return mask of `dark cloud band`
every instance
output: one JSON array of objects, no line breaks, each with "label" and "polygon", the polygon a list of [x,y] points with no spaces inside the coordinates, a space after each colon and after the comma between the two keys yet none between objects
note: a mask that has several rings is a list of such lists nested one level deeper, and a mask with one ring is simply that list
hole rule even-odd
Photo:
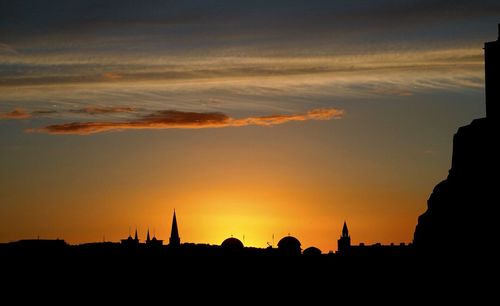
[{"label": "dark cloud band", "polygon": [[315,109],[302,114],[261,116],[257,117],[233,118],[225,114],[216,112],[201,113],[197,112],[185,112],[172,110],[158,111],[144,116],[138,119],[118,122],[76,122],[52,125],[40,128],[27,130],[29,132],[39,132],[53,134],[65,134],[86,135],[109,131],[117,131],[135,129],[193,129],[208,128],[237,127],[254,125],[261,126],[271,126],[293,121],[324,120],[337,119],[343,117],[344,111],[336,108],[324,108],[320,109]]}]

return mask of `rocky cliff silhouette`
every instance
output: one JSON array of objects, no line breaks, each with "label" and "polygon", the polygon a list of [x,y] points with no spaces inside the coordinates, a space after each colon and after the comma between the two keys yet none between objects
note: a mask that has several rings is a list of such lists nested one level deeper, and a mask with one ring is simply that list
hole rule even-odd
[{"label": "rocky cliff silhouette", "polygon": [[428,201],[427,211],[419,217],[414,236],[414,244],[418,252],[424,254],[463,255],[467,256],[481,254],[486,255],[488,251],[492,250],[498,237],[496,210],[499,203],[499,194],[500,152],[498,144],[500,93],[500,38],[496,41],[485,43],[486,118],[473,120],[471,124],[459,128],[453,139],[453,149],[452,164],[447,178],[435,187]]}]

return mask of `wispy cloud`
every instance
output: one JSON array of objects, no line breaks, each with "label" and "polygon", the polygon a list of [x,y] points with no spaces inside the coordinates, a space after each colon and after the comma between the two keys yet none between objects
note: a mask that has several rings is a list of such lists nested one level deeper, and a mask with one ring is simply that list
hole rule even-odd
[{"label": "wispy cloud", "polygon": [[30,118],[31,116],[31,114],[20,108],[17,108],[13,110],[12,111],[4,113],[0,113],[0,119],[23,119]]},{"label": "wispy cloud", "polygon": [[70,112],[77,113],[93,115],[103,114],[124,113],[132,113],[136,111],[136,109],[132,107],[101,107],[89,106],[82,108],[78,109],[70,110]]},{"label": "wispy cloud", "polygon": [[323,108],[309,111],[307,113],[286,115],[282,114],[263,116],[240,118],[233,118],[223,113],[213,112],[187,112],[172,110],[158,111],[144,116],[138,119],[118,122],[76,122],[52,125],[36,129],[29,129],[28,132],[42,132],[52,134],[65,134],[86,135],[109,131],[116,131],[132,129],[193,129],[208,128],[237,127],[253,125],[262,126],[271,126],[293,121],[322,120],[339,119],[344,115],[344,110],[333,108]]},{"label": "wispy cloud", "polygon": [[115,81],[113,80],[118,80],[122,78],[122,75],[115,72],[106,72],[102,74],[102,77],[105,79]]},{"label": "wispy cloud", "polygon": [[30,113],[31,116],[44,116],[49,115],[56,114],[59,112],[56,110],[35,110]]},{"label": "wispy cloud", "polygon": [[137,111],[137,109],[133,107],[115,107],[117,106],[110,107],[88,106],[83,108],[64,110],[36,110],[29,112],[21,108],[17,108],[9,112],[0,113],[0,119],[23,119],[35,117],[43,117],[56,114],[65,114],[70,113],[92,115],[104,115],[124,113],[133,113]]},{"label": "wispy cloud", "polygon": [[[291,82],[299,82],[310,85],[329,82],[342,83],[360,84],[360,78],[370,78],[369,83],[402,83],[412,87],[411,80],[418,80],[420,90],[439,87],[438,81],[446,79],[452,84],[462,87],[477,87],[477,83],[463,82],[463,78],[472,74],[481,76],[483,67],[481,49],[466,49],[458,48],[442,50],[422,50],[402,52],[385,52],[368,54],[348,55],[281,57],[210,57],[204,60],[185,57],[158,57],[153,59],[147,56],[131,58],[127,57],[110,59],[101,58],[92,63],[81,65],[75,63],[66,63],[63,58],[39,58],[43,66],[32,63],[26,58],[8,64],[23,67],[3,76],[0,73],[0,91],[5,98],[9,94],[27,97],[31,91],[40,89],[36,97],[51,95],[69,86],[78,86],[78,92],[89,89],[93,92],[111,90],[120,86],[120,96],[160,82],[164,92],[174,87],[188,86],[195,91],[201,89],[209,81],[211,88],[219,87],[227,90],[227,82],[238,82],[229,87],[251,88],[253,84],[278,87],[282,87]],[[121,72],[98,72],[111,64],[118,71],[126,70],[126,74]],[[27,88],[20,92],[19,86]],[[262,78],[266,78],[266,83],[262,84]],[[114,66],[117,60],[121,65]]]},{"label": "wispy cloud", "polygon": [[4,54],[17,55],[18,53],[16,49],[9,45],[4,43],[0,43],[0,54]]}]

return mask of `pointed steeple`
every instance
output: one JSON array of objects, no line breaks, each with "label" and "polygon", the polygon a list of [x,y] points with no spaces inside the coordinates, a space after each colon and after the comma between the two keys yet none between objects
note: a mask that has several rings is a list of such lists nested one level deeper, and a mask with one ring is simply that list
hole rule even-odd
[{"label": "pointed steeple", "polygon": [[149,228],[147,230],[147,236],[146,243],[150,243],[150,239],[151,241],[150,237]]},{"label": "pointed steeple", "polygon": [[180,239],[178,231],[175,209],[174,210],[174,211],[172,223],[171,233],[169,241],[169,245],[172,246],[176,246],[180,245]]},{"label": "pointed steeple", "polygon": [[137,242],[139,241],[138,236],[137,228],[136,227],[134,240]]},{"label": "pointed steeple", "polygon": [[349,237],[348,229],[346,223],[346,221],[344,221],[344,223],[342,231],[342,237]]},{"label": "pointed steeple", "polygon": [[351,249],[351,241],[348,230],[346,222],[344,221],[342,232],[340,239],[338,239],[338,248],[337,253],[341,254],[339,255],[344,255],[349,253]]}]

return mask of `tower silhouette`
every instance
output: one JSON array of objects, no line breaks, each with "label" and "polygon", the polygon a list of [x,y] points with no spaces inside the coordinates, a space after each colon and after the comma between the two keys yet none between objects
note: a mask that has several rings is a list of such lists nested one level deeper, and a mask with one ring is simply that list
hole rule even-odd
[{"label": "tower silhouette", "polygon": [[137,229],[136,227],[134,240],[136,242],[139,242]]},{"label": "tower silhouette", "polygon": [[351,246],[351,239],[349,235],[348,228],[346,223],[344,220],[344,224],[342,229],[342,233],[340,238],[338,241],[338,253],[342,254],[346,254],[349,250]]},{"label": "tower silhouette", "polygon": [[[459,256],[470,258],[479,254],[483,256],[492,256],[495,243],[498,239],[497,219],[498,189],[497,177],[500,169],[500,148],[498,144],[498,138],[500,110],[500,39],[484,44],[485,69],[486,118],[475,119],[468,125],[460,127],[453,138],[453,145],[452,164],[447,178],[436,185],[427,202],[427,210],[419,217],[414,236],[414,245],[419,253],[428,255]],[[463,244],[467,241],[474,241],[474,247],[464,248]]]},{"label": "tower silhouette", "polygon": [[174,211],[172,223],[171,233],[169,241],[169,245],[172,246],[176,246],[180,245],[180,239],[178,231],[177,223],[176,218],[176,214],[174,209]]},{"label": "tower silhouette", "polygon": [[498,24],[498,37],[496,41],[488,42],[484,43],[485,69],[485,85],[486,107],[486,117],[492,120],[498,120],[500,113],[499,107],[500,105],[500,57],[500,24]]}]

